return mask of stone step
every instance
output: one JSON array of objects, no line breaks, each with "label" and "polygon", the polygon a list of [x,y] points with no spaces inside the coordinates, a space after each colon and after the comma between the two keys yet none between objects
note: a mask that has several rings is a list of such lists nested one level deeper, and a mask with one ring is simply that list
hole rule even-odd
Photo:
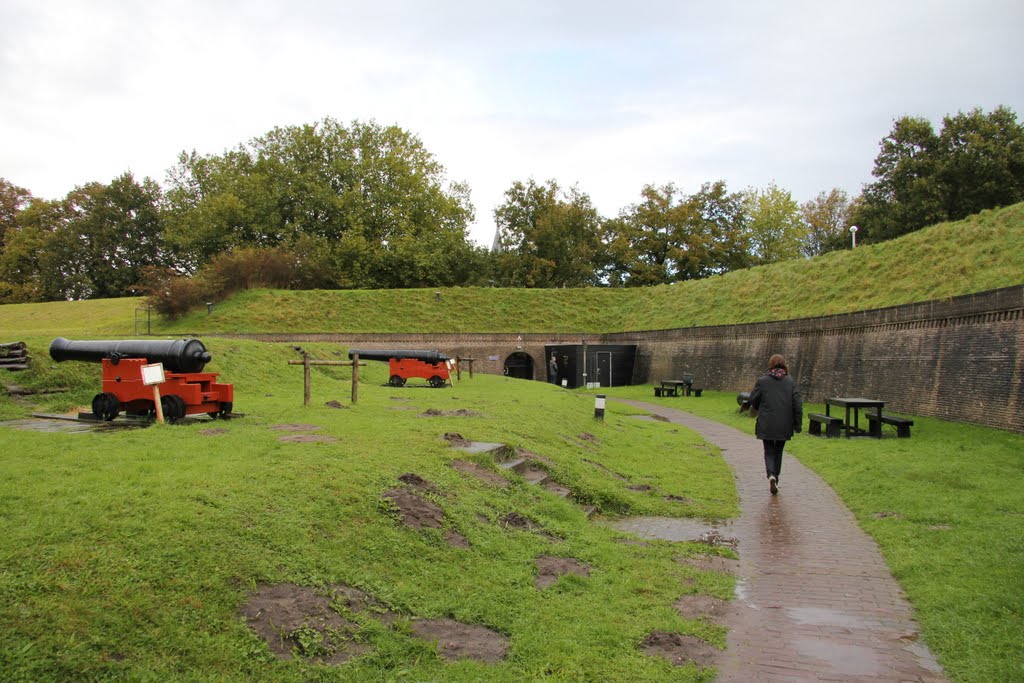
[{"label": "stone step", "polygon": [[515,458],[511,459],[498,461],[498,465],[501,469],[514,471],[519,474],[522,474],[531,468],[530,461],[524,458]]}]

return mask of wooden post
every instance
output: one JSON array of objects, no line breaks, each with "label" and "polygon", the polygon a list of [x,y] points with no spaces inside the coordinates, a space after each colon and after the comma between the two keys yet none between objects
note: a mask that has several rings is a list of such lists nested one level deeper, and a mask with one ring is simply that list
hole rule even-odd
[{"label": "wooden post", "polygon": [[311,389],[310,361],[308,352],[303,351],[304,380],[304,406],[308,406],[310,401]]},{"label": "wooden post", "polygon": [[312,360],[307,352],[303,352],[303,360],[291,360],[287,361],[289,365],[304,365],[304,405],[308,406],[310,401],[311,391],[311,366],[315,365],[338,366],[353,366],[352,402],[355,403],[357,398],[358,366],[366,363],[358,363],[358,355],[354,356],[354,361]]},{"label": "wooden post", "polygon": [[156,416],[158,424],[164,424],[165,422],[162,408],[161,397],[159,389],[159,384],[153,384],[153,390]]},{"label": "wooden post", "polygon": [[455,361],[455,365],[457,380],[461,381],[461,360],[460,356],[456,356]]},{"label": "wooden post", "polygon": [[352,359],[352,376],[351,399],[353,405],[357,403],[358,393],[358,376],[359,358],[358,354],[353,354]]}]

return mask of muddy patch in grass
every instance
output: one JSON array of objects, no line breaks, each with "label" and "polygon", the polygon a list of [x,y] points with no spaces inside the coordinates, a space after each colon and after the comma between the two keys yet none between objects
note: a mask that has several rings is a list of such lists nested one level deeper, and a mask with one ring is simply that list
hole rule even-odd
[{"label": "muddy patch in grass", "polygon": [[330,443],[337,442],[337,438],[329,436],[316,434],[292,434],[278,437],[278,441],[288,443]]},{"label": "muddy patch in grass", "polygon": [[720,618],[726,614],[730,603],[717,597],[701,594],[681,596],[672,606],[685,618],[694,619],[702,618],[712,620]]},{"label": "muddy patch in grass", "polygon": [[627,485],[627,489],[632,491],[639,492],[647,492],[652,490],[652,486],[645,484],[637,484],[628,486]]},{"label": "muddy patch in grass", "polygon": [[587,578],[590,574],[589,566],[573,558],[569,558],[549,556],[539,556],[536,561],[538,572],[534,585],[541,590],[556,582],[562,575],[571,574]]},{"label": "muddy patch in grass", "polygon": [[432,528],[441,529],[445,518],[444,512],[438,504],[419,496],[405,488],[396,488],[383,493],[383,498],[391,502],[395,507],[402,523],[415,529]]},{"label": "muddy patch in grass", "polygon": [[447,411],[430,408],[419,415],[422,417],[434,417],[443,416],[466,417],[472,417],[479,416],[482,414],[471,410],[461,409]]},{"label": "muddy patch in grass", "polygon": [[460,433],[448,432],[443,435],[443,439],[453,447],[460,448],[468,448],[472,442],[464,437]]},{"label": "muddy patch in grass", "polygon": [[517,512],[511,512],[499,518],[499,525],[504,529],[511,529],[531,532],[536,533],[555,542],[562,542],[562,539],[545,530],[538,524],[532,520]]},{"label": "muddy patch in grass", "polygon": [[411,623],[411,630],[416,637],[436,644],[439,655],[446,660],[473,659],[489,663],[501,662],[507,655],[509,647],[507,637],[485,626],[466,624],[450,619],[430,619],[428,620],[416,620]]},{"label": "muddy patch in grass", "polygon": [[222,434],[228,433],[229,430],[219,427],[214,428],[209,428],[201,430],[197,433],[203,436],[214,436]]},{"label": "muddy patch in grass", "polygon": [[647,655],[662,657],[675,666],[682,666],[693,663],[701,667],[712,666],[717,653],[716,649],[708,643],[695,637],[660,631],[656,631],[648,635],[640,645],[640,649]]},{"label": "muddy patch in grass", "polygon": [[332,400],[325,403],[324,406],[335,409],[347,409],[348,407],[342,404],[336,400]]},{"label": "muddy patch in grass", "polygon": [[406,473],[397,477],[401,482],[416,490],[427,493],[431,493],[437,495],[442,495],[442,492],[431,483],[415,473]]},{"label": "muddy patch in grass", "polygon": [[454,460],[449,464],[456,470],[474,477],[486,484],[496,486],[500,488],[506,488],[510,485],[509,481],[497,473],[490,470],[478,464],[472,462],[460,460]]},{"label": "muddy patch in grass", "polygon": [[369,652],[370,646],[355,639],[360,627],[331,608],[331,599],[308,588],[290,584],[280,584],[261,588],[250,595],[249,601],[242,606],[241,612],[250,628],[264,640],[275,655],[282,659],[290,659],[297,656],[329,664],[340,664],[355,656]]}]

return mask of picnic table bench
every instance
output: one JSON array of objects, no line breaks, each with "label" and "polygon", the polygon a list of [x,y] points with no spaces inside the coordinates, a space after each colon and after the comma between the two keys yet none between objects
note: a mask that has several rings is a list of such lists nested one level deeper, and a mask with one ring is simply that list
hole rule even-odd
[{"label": "picnic table bench", "polygon": [[877,414],[868,413],[867,415],[869,422],[869,433],[876,438],[881,438],[882,434],[882,424],[888,424],[896,429],[897,434],[897,438],[911,438],[910,427],[914,424],[913,420],[889,414]]},{"label": "picnic table bench", "polygon": [[818,413],[808,413],[809,423],[808,434],[821,437],[823,425],[825,428],[825,437],[830,438],[839,437],[844,421],[842,418]]}]

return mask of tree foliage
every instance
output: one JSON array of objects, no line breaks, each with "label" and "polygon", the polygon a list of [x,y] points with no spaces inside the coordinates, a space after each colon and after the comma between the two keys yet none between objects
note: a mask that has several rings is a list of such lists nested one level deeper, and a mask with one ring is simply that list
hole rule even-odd
[{"label": "tree foliage", "polygon": [[218,157],[183,153],[171,174],[167,195],[168,237],[180,252],[187,255],[192,271],[218,254],[238,248],[317,246],[320,274],[326,286],[389,287],[418,286],[446,276],[450,257],[470,250],[465,231],[474,214],[466,185],[446,182],[443,168],[414,135],[395,126],[356,122],[347,128],[329,117],[316,124],[276,129]]},{"label": "tree foliage", "polygon": [[807,258],[845,248],[848,239],[847,234],[849,228],[852,224],[851,219],[853,204],[846,191],[836,188],[827,192],[822,191],[814,198],[801,205],[800,212],[807,231],[802,242],[801,251]]},{"label": "tree foliage", "polygon": [[589,197],[574,186],[563,192],[553,179],[539,185],[532,179],[524,183],[517,180],[505,193],[505,202],[495,209],[494,215],[500,236],[501,252],[498,258],[497,270],[500,285],[520,287],[575,287],[596,284],[596,274],[600,267],[600,218]]},{"label": "tree foliage", "polygon": [[792,197],[789,191],[781,189],[773,181],[763,190],[752,189],[747,192],[745,198],[745,206],[751,258],[754,264],[760,265],[798,258],[801,254],[801,247],[807,236],[807,226],[801,215],[799,205]]},{"label": "tree foliage", "polygon": [[942,130],[937,134],[929,121],[919,117],[902,117],[895,122],[892,130],[882,141],[873,172],[877,180],[866,186],[853,218],[868,240],[875,241],[893,238],[938,222],[960,219],[985,209],[1006,205],[1024,200],[1024,127],[1017,123],[1015,112],[1005,107],[999,107],[987,115],[979,109],[944,117]]},{"label": "tree foliage", "polygon": [[704,184],[696,194],[686,195],[671,183],[662,186],[646,185],[641,192],[642,200],[620,213],[618,219],[606,222],[604,237],[608,256],[607,279],[611,285],[641,286],[696,279],[744,267],[749,264],[747,224],[742,193],[729,193],[724,181]]}]

